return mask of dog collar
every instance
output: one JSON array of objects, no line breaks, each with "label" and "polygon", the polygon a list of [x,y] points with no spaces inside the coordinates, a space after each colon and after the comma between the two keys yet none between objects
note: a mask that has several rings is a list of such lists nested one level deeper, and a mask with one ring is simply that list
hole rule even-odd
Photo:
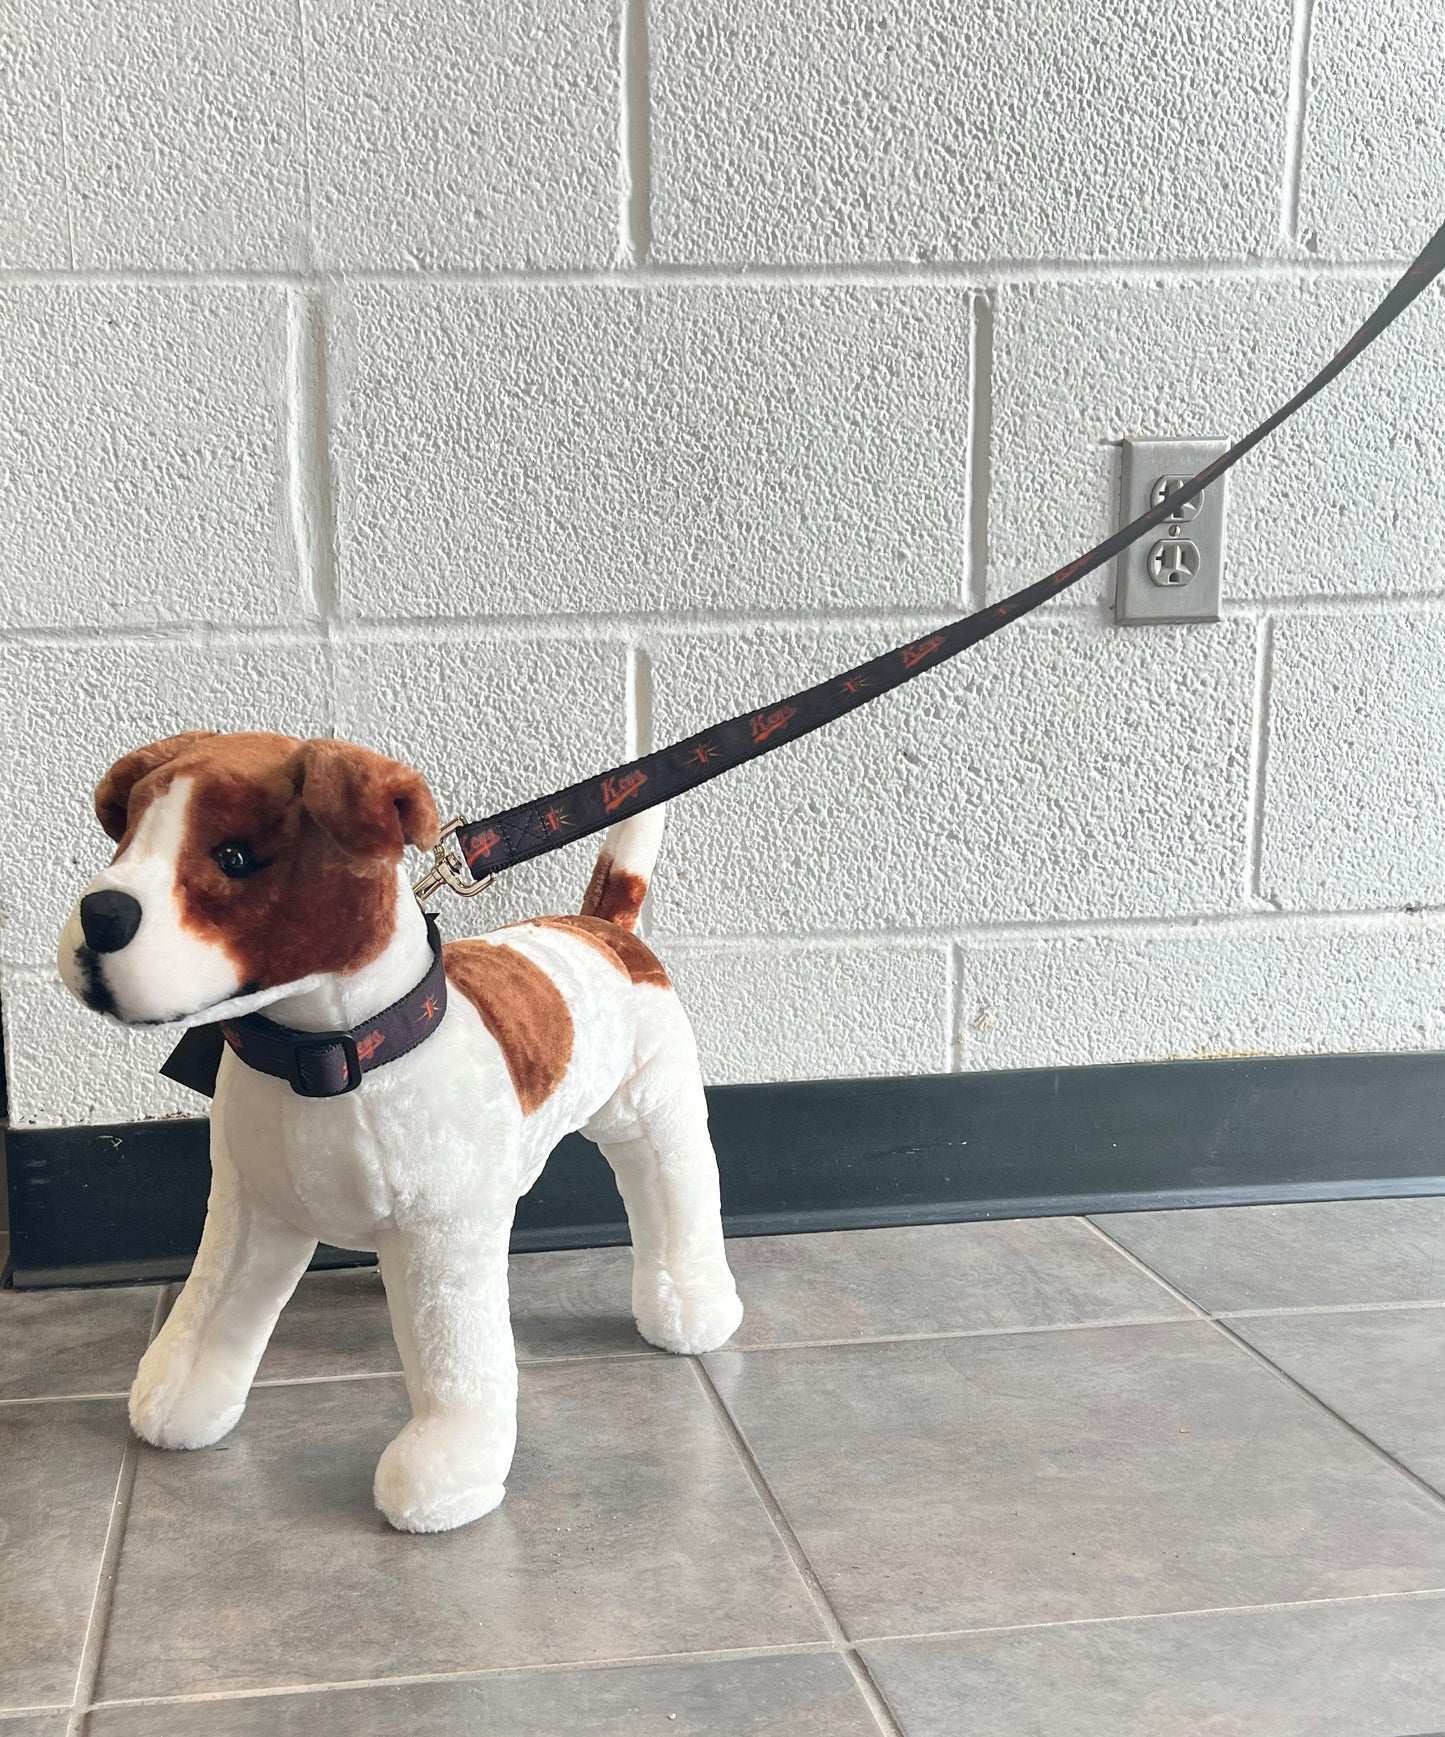
[{"label": "dog collar", "polygon": [[223,1047],[228,1047],[246,1067],[287,1081],[297,1096],[328,1099],[355,1091],[367,1073],[415,1049],[438,1027],[447,1005],[447,991],[439,930],[435,918],[427,914],[427,932],[433,960],[423,979],[398,1001],[349,1030],[307,1031],[287,1027],[256,1013],[188,1030],[159,1072],[207,1096],[213,1096]]}]

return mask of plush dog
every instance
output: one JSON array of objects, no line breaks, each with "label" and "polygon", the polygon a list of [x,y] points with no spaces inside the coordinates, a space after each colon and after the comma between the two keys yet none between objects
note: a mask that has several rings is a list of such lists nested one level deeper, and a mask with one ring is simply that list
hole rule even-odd
[{"label": "plush dog", "polygon": [[162,1448],[213,1444],[235,1426],[275,1321],[320,1240],[377,1253],[414,1416],[382,1454],[374,1484],[375,1504],[396,1528],[438,1532],[475,1520],[500,1504],[515,1445],[517,1373],[508,1309],[507,1255],[514,1208],[563,1134],[581,1129],[608,1157],[626,1208],[633,1246],[632,1310],[643,1338],[673,1353],[705,1352],[731,1336],[743,1315],[722,1243],[716,1166],[691,1028],[658,960],[633,931],[661,838],[661,808],[620,824],[607,835],[579,916],[542,917],[438,950],[402,868],[403,847],[437,840],[437,809],[416,771],[356,745],[275,735],[187,732],[121,758],[96,790],[96,816],[120,848],[80,899],[63,932],[58,960],[64,981],[85,1004],[125,1024],[220,1024],[226,1040],[211,1117],[212,1186],[202,1243],[187,1285],[140,1365],[129,1403],[136,1434]]}]

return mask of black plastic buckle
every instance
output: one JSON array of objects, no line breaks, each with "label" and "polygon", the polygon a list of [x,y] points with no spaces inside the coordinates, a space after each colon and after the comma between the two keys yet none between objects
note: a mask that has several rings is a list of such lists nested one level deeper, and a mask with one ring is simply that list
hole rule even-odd
[{"label": "black plastic buckle", "polygon": [[[344,1095],[358,1089],[363,1077],[363,1068],[355,1039],[347,1030],[307,1034],[305,1043],[293,1043],[289,1056],[290,1067],[289,1082],[294,1092],[305,1098],[321,1099]],[[334,1048],[340,1048],[346,1064],[346,1083],[334,1090],[310,1090],[301,1075],[301,1058],[305,1055]]]}]

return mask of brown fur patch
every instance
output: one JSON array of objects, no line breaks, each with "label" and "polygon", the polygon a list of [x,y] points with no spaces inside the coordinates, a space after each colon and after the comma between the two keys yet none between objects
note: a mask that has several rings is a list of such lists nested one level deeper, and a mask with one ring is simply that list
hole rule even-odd
[{"label": "brown fur patch", "polygon": [[586,914],[577,916],[560,915],[531,919],[539,926],[553,928],[586,941],[605,956],[635,984],[647,984],[665,988],[671,988],[670,981],[660,961],[641,939],[624,927]]},{"label": "brown fur patch", "polygon": [[616,867],[610,854],[604,852],[598,858],[583,898],[581,910],[583,916],[594,917],[629,931],[635,930],[641,907],[648,891],[648,883],[645,878],[627,870]]},{"label": "brown fur patch", "polygon": [[[243,985],[265,988],[317,973],[348,973],[368,963],[382,951],[393,933],[397,893],[395,873],[404,840],[421,839],[435,829],[435,810],[423,780],[412,770],[362,748],[259,732],[222,735],[198,732],[167,739],[118,761],[97,791],[96,810],[111,836],[123,824],[118,855],[125,852],[146,809],[181,778],[192,782],[175,876],[182,922],[193,932],[227,952]],[[217,846],[242,842],[261,866],[238,881],[226,877],[213,858]]]},{"label": "brown fur patch", "polygon": [[502,1051],[523,1112],[528,1115],[546,1101],[564,1077],[573,1052],[574,1030],[571,1015],[558,988],[542,968],[511,947],[480,941],[446,943],[442,951],[448,980],[470,1001]]}]

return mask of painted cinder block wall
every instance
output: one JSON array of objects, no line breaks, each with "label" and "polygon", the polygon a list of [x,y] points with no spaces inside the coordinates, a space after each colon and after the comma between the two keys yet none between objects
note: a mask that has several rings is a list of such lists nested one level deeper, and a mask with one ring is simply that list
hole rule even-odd
[{"label": "painted cinder block wall", "polygon": [[[1120,438],[1238,433],[1327,356],[1445,212],[1445,2],[1383,9],[1364,0],[790,0],[351,1],[90,0],[82,7],[0,0],[0,896],[7,1051],[15,1120],[45,1126],[196,1110],[152,1075],[167,1039],[102,1028],[56,986],[51,949],[76,887],[106,855],[87,794],[114,754],[165,732],[200,725],[344,734],[415,760],[448,811],[501,805],[806,682],[1040,574],[1111,525]],[[1445,308],[1436,292],[1341,385],[1252,461],[1231,487],[1225,620],[1211,628],[1116,630],[1107,576],[934,678],[675,809],[651,929],[693,1008],[715,1081],[1004,1067],[1249,1052],[1445,1046]],[[517,873],[482,907],[447,907],[450,930],[577,901],[591,861],[587,846]]]}]

